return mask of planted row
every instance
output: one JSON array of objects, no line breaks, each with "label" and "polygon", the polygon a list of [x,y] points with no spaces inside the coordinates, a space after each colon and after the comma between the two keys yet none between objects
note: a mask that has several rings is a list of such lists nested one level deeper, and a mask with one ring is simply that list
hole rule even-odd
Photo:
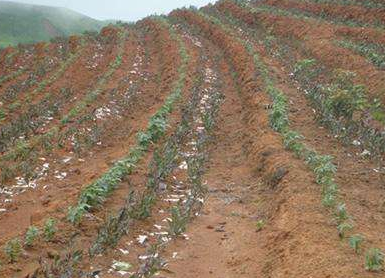
[{"label": "planted row", "polygon": [[343,41],[338,41],[337,44],[343,47],[350,49],[364,57],[379,69],[381,70],[385,70],[385,51],[381,46],[374,44],[369,44],[364,42],[358,43],[354,43],[356,42],[345,40],[341,40]]},{"label": "planted row", "polygon": [[45,223],[41,231],[37,226],[30,226],[26,231],[23,241],[19,238],[15,238],[7,242],[4,247],[3,250],[6,257],[11,264],[18,261],[24,249],[28,249],[33,247],[38,241],[42,239],[47,242],[54,240],[55,235],[58,229],[56,225],[57,221],[55,219],[49,218]]},{"label": "planted row", "polygon": [[363,26],[383,27],[385,22],[384,19],[384,14],[381,10],[373,9],[367,9],[363,7],[356,7],[352,9],[336,4],[330,5],[311,3],[305,4],[300,1],[286,0],[266,0],[261,2],[261,5],[257,6],[268,9],[274,12],[284,13],[286,11],[296,16],[316,19],[341,25],[344,24],[350,26],[358,26],[363,27]]},{"label": "planted row", "polygon": [[[96,84],[95,89],[88,93],[75,107],[62,117],[59,126],[55,126],[51,128],[43,134],[33,136],[29,139],[17,139],[4,135],[8,141],[15,142],[14,146],[10,149],[0,158],[0,162],[2,166],[1,177],[1,181],[7,181],[16,176],[21,171],[27,182],[34,177],[37,160],[37,156],[40,150],[51,152],[54,147],[54,142],[62,136],[60,128],[64,127],[69,120],[76,116],[97,98],[98,94],[102,92],[102,87],[112,75],[120,65],[124,49],[124,45],[127,34],[125,30],[119,33],[118,52],[114,60],[110,63],[109,68],[103,75]],[[28,129],[37,128],[39,123],[43,123],[47,120],[43,115],[37,123],[29,120],[25,115],[20,118],[20,125],[13,125],[10,130],[18,133],[22,132],[26,132],[24,127],[28,125]],[[50,110],[39,110],[40,106],[47,108],[52,108],[52,112],[56,110],[59,103],[55,102],[51,103],[51,96],[49,93],[39,106],[35,105],[31,106],[31,111],[37,114],[46,113],[50,114]],[[72,92],[64,89],[62,91],[65,103],[66,94],[68,98]],[[53,107],[46,107],[47,103]],[[43,88],[52,81],[41,87]],[[60,140],[57,145],[60,147]],[[24,167],[23,165],[29,166]]]},{"label": "planted row", "polygon": [[[367,89],[362,85],[358,85],[353,82],[355,75],[353,72],[342,70],[330,71],[312,58],[299,61],[295,60],[298,55],[298,42],[294,41],[277,39],[271,32],[258,25],[258,32],[250,28],[245,29],[257,40],[262,40],[270,54],[281,59],[284,64],[287,64],[293,74],[292,75],[302,88],[307,98],[311,100],[312,106],[316,110],[318,119],[327,126],[345,142],[349,144],[355,140],[358,141],[366,155],[371,155],[375,157],[381,156],[385,151],[385,133],[383,129],[383,125],[385,117],[385,111],[379,99],[375,98],[369,99]],[[249,16],[257,12],[242,0],[239,8],[246,11]],[[239,19],[245,22],[249,25],[255,23],[254,20],[249,21],[250,17]],[[236,26],[240,23],[230,16],[227,16]],[[228,11],[231,14],[233,10]]]},{"label": "planted row", "polygon": [[[341,201],[341,197],[338,190],[338,186],[334,180],[337,169],[332,161],[332,157],[327,155],[320,155],[308,147],[302,142],[303,136],[289,128],[287,100],[284,94],[274,86],[274,82],[270,77],[266,67],[259,57],[250,41],[243,41],[236,36],[231,29],[227,27],[218,19],[210,19],[210,21],[215,23],[217,26],[233,36],[235,41],[242,43],[254,60],[255,68],[260,72],[264,82],[265,89],[273,101],[273,105],[269,115],[271,127],[282,134],[284,146],[295,153],[298,157],[304,160],[313,171],[316,178],[316,182],[322,186],[322,203],[328,208],[332,209],[333,218],[336,224],[339,235],[341,239],[346,238],[353,228],[353,223],[352,218],[347,212],[345,204]],[[377,248],[371,248],[366,252],[365,261],[366,268],[371,271],[375,271],[382,267],[383,261],[382,252]],[[356,252],[359,252],[364,239],[363,236],[351,234],[348,238],[349,244],[354,248]]]},{"label": "planted row", "polygon": [[[137,133],[137,143],[126,157],[118,162],[106,173],[99,179],[82,190],[76,207],[70,207],[68,217],[71,223],[77,224],[81,222],[83,214],[101,205],[117,186],[121,182],[122,178],[130,174],[134,169],[136,165],[151,145],[159,140],[165,133],[168,127],[167,122],[168,115],[172,112],[174,106],[181,96],[186,77],[187,64],[189,60],[189,57],[182,41],[175,35],[172,36],[178,41],[181,60],[181,64],[178,70],[178,79],[173,86],[171,94],[166,99],[164,104],[150,120],[146,131]],[[161,24],[167,24],[164,20]]]},{"label": "planted row", "polygon": [[[304,137],[296,131],[290,129],[288,114],[288,102],[283,92],[276,88],[266,66],[259,57],[258,53],[254,51],[253,46],[249,43],[245,43],[249,53],[253,56],[256,67],[262,75],[265,85],[265,89],[271,98],[273,103],[269,116],[271,127],[282,135],[285,148],[294,152],[297,157],[305,161],[308,166],[315,174],[316,181],[322,188],[322,204],[327,208],[331,209],[338,233],[339,237],[343,239],[347,238],[349,246],[353,248],[356,253],[360,252],[365,238],[359,234],[351,234],[354,227],[353,219],[348,213],[345,205],[339,192],[338,185],[335,181],[335,176],[338,168],[333,163],[333,157],[329,155],[320,155],[314,150],[305,145],[302,141]],[[371,248],[366,252],[365,259],[365,266],[368,271],[376,271],[382,269],[383,263],[383,254],[381,250],[377,248]]]},{"label": "planted row", "polygon": [[[150,167],[150,173],[144,193],[134,193],[140,197],[136,198],[131,193],[126,206],[120,211],[116,217],[109,218],[105,225],[100,231],[97,239],[91,249],[92,255],[99,254],[108,246],[115,246],[122,235],[126,233],[134,220],[143,220],[151,216],[153,206],[158,198],[166,195],[170,190],[172,194],[177,194],[180,198],[176,205],[168,204],[169,210],[168,229],[163,238],[159,236],[155,242],[151,244],[146,253],[144,262],[140,265],[139,270],[131,277],[149,277],[164,266],[165,261],[159,255],[172,237],[180,236],[186,231],[186,227],[191,218],[197,215],[202,207],[207,188],[202,182],[203,168],[207,156],[206,151],[207,143],[210,139],[209,132],[213,128],[220,103],[222,98],[220,93],[214,90],[205,90],[200,87],[202,79],[196,78],[196,85],[192,90],[192,96],[183,111],[182,119],[174,134],[166,141],[164,145],[155,152]],[[171,179],[172,176],[179,176],[175,180]],[[171,185],[171,190],[166,184]]]},{"label": "planted row", "polygon": [[[168,22],[161,18],[155,17],[147,22],[158,31],[168,30],[173,40],[178,43],[178,47],[181,60],[178,70],[178,77],[173,84],[171,88],[172,92],[166,99],[163,105],[151,118],[146,131],[137,133],[137,144],[132,148],[127,157],[114,164],[112,168],[99,179],[85,188],[80,195],[77,206],[69,210],[68,218],[72,223],[76,225],[80,224],[83,214],[102,205],[108,196],[119,184],[121,180],[132,172],[136,165],[150,147],[164,136],[168,126],[168,118],[181,96],[185,84],[187,65],[189,61],[189,57],[185,48],[184,44],[171,27]],[[111,246],[128,230],[131,219],[132,208],[137,202],[140,197],[130,193],[126,203],[117,214],[109,217],[104,225],[100,228],[97,238],[89,250],[91,257],[102,252],[106,247]],[[79,260],[81,260],[81,256],[72,256],[70,251],[63,259],[59,260],[57,265],[44,263],[41,268],[42,270],[46,269],[48,273],[75,273],[74,267]],[[161,47],[169,45],[170,41],[167,40]]]}]

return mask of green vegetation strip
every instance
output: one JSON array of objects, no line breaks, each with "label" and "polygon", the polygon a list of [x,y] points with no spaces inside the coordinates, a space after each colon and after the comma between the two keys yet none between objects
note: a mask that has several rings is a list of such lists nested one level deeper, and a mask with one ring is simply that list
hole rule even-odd
[{"label": "green vegetation strip", "polygon": [[[109,68],[98,81],[96,84],[95,89],[90,92],[67,114],[63,116],[59,127],[57,126],[53,127],[43,135],[34,136],[32,140],[20,139],[16,141],[16,145],[0,158],[0,163],[5,161],[16,160],[19,158],[25,160],[32,154],[33,154],[36,147],[40,146],[49,151],[52,149],[52,140],[59,137],[59,133],[62,126],[63,126],[85,109],[88,105],[92,103],[102,91],[102,86],[106,83],[122,62],[122,56],[124,53],[124,48],[125,38],[128,36],[127,31],[122,31],[119,36],[118,49],[118,53],[114,61],[110,63]],[[1,174],[1,180],[7,180],[16,174],[14,170],[4,165],[4,169]],[[40,85],[35,91],[38,92],[54,81],[54,78],[50,78],[49,80]],[[60,74],[55,74],[56,78],[64,72],[67,66],[66,66],[59,70]],[[71,60],[76,59],[77,56],[73,56]]]},{"label": "green vegetation strip", "polygon": [[355,52],[364,57],[375,66],[379,69],[381,70],[385,70],[385,51],[381,51],[381,46],[366,43],[362,42],[363,43],[357,43],[350,41],[345,40],[343,41],[336,41],[337,45],[347,48],[354,51]]},{"label": "green vegetation strip", "polygon": [[[202,182],[203,168],[207,157],[206,152],[207,143],[211,140],[209,134],[215,123],[215,119],[222,99],[222,94],[215,92],[209,94],[209,99],[203,112],[200,102],[205,92],[200,89],[204,78],[197,78],[190,100],[183,109],[182,119],[176,130],[167,140],[164,144],[155,151],[150,166],[150,173],[143,193],[131,192],[125,205],[115,216],[110,216],[100,229],[97,237],[89,251],[91,257],[103,253],[107,247],[115,247],[122,235],[124,235],[132,224],[132,220],[144,220],[151,216],[151,212],[157,198],[160,184],[169,178],[177,167],[184,160],[188,164],[186,176],[182,179],[191,187],[185,201],[170,207],[169,213],[170,217],[168,235],[172,237],[178,236],[185,232],[189,220],[201,210],[207,189]],[[145,262],[140,265],[139,271],[130,277],[150,277],[155,272],[163,267],[163,262],[155,253],[160,254],[166,244],[159,237],[157,242],[148,249]],[[196,140],[196,153],[186,156],[184,152],[189,143]],[[195,119],[201,119],[205,128],[200,135],[196,128]]]},{"label": "green vegetation strip", "polygon": [[[339,191],[339,187],[335,180],[337,168],[333,162],[333,157],[329,155],[320,155],[314,150],[306,146],[301,140],[305,138],[296,131],[290,129],[289,125],[287,100],[284,94],[274,86],[274,83],[270,76],[265,64],[261,60],[257,53],[254,53],[254,63],[261,73],[265,83],[265,88],[274,103],[270,115],[270,123],[271,127],[282,135],[285,148],[294,152],[297,157],[305,161],[308,166],[315,173],[316,181],[322,188],[322,204],[326,207],[331,209],[334,216],[334,220],[337,226],[338,234],[341,240],[347,238],[350,245],[357,254],[361,251],[364,239],[363,235],[351,233],[354,228],[352,218],[347,212],[345,203],[343,203],[342,197]],[[376,271],[382,268],[383,262],[383,254],[381,250],[377,248],[372,248],[366,251],[365,262],[365,268],[370,271]],[[248,46],[249,53],[253,53],[252,46]]]},{"label": "green vegetation strip", "polygon": [[[187,71],[187,66],[189,59],[185,46],[182,40],[170,29],[172,38],[178,41],[180,54],[182,60],[178,72],[178,79],[173,86],[172,93],[168,96],[163,105],[150,119],[147,130],[137,134],[137,144],[130,152],[127,157],[115,163],[112,168],[96,181],[83,189],[80,195],[77,206],[69,208],[68,217],[69,221],[76,225],[80,223],[84,213],[102,204],[107,197],[118,185],[124,176],[129,175],[148,149],[150,145],[158,141],[165,134],[167,127],[167,116],[171,113],[176,102],[180,99],[185,82]],[[26,231],[24,243],[18,238],[8,241],[4,247],[4,252],[10,263],[18,260],[23,250],[23,247],[32,247],[42,235],[47,242],[52,240],[57,231],[55,219],[48,219],[45,223],[42,234],[37,227],[32,226]],[[55,263],[63,265],[63,270],[66,266],[71,268],[75,265],[67,265],[81,259],[82,253],[76,252],[65,259]],[[157,19],[163,24],[170,27],[165,20]],[[121,60],[121,58],[117,58],[115,61]]]},{"label": "green vegetation strip", "polygon": [[[365,23],[350,19],[345,19],[342,17],[338,17],[322,15],[317,15],[313,13],[293,8],[287,9],[283,9],[268,5],[264,4],[260,4],[253,7],[254,10],[260,12],[265,12],[270,13],[274,15],[285,16],[297,19],[304,20],[317,20],[321,22],[328,23],[333,22],[331,23],[355,27],[364,27],[375,28],[381,31],[384,27],[384,25],[380,23]],[[243,4],[244,0],[238,2]]]},{"label": "green vegetation strip", "polygon": [[[136,146],[134,146],[126,157],[114,164],[112,168],[100,178],[82,190],[78,203],[75,207],[70,207],[68,217],[71,223],[77,224],[80,223],[84,213],[93,209],[101,205],[117,186],[121,182],[122,178],[132,173],[136,165],[140,160],[148,149],[150,144],[158,141],[165,133],[167,129],[167,120],[168,116],[172,111],[174,105],[181,96],[185,83],[189,58],[183,41],[170,29],[171,35],[174,39],[178,41],[181,60],[181,64],[178,70],[178,79],[173,86],[172,91],[161,108],[151,117],[146,131],[138,133]],[[168,26],[167,21],[158,19],[160,22]]]},{"label": "green vegetation strip", "polygon": [[[383,124],[385,121],[385,111],[382,105],[378,98],[370,99],[367,96],[367,89],[362,85],[358,85],[353,82],[356,73],[340,69],[337,69],[331,72],[321,65],[315,59],[293,60],[294,56],[290,49],[294,43],[294,48],[298,48],[298,43],[284,40],[279,40],[270,33],[266,33],[263,41],[266,48],[273,56],[280,58],[290,68],[293,73],[293,78],[300,84],[303,91],[317,113],[316,115],[321,124],[325,125],[345,143],[350,144],[356,140],[363,150],[363,155],[378,158],[385,153],[385,135],[382,130],[374,127],[372,122],[376,121]],[[254,13],[258,13],[258,11],[243,1],[238,3],[241,7]],[[257,40],[259,37],[255,34],[255,30],[245,27],[248,32]],[[239,25],[239,21],[228,15],[228,20],[235,25]],[[321,78],[326,76],[329,81],[327,82]],[[273,52],[274,48],[273,46],[277,47],[277,53]],[[260,30],[259,33],[265,33],[264,30]],[[371,118],[371,121],[366,121]]]},{"label": "green vegetation strip", "polygon": [[11,74],[1,77],[0,78],[0,86],[1,84],[18,77],[19,76],[25,72],[27,71],[25,70],[27,69],[23,68],[21,69],[20,69],[11,73]]},{"label": "green vegetation strip", "polygon": [[[322,204],[332,211],[340,239],[348,238],[349,245],[358,253],[362,247],[364,239],[362,235],[351,233],[354,228],[352,218],[347,212],[345,203],[343,203],[342,197],[339,192],[338,185],[335,181],[335,176],[338,168],[333,163],[333,157],[329,155],[319,155],[316,151],[305,145],[302,141],[305,137],[290,128],[289,124],[287,99],[283,92],[276,88],[273,79],[270,77],[268,69],[255,50],[252,43],[244,41],[235,35],[231,29],[224,24],[219,19],[206,15],[205,17],[227,32],[244,45],[248,52],[253,58],[255,66],[261,74],[265,84],[265,89],[273,102],[272,110],[269,115],[271,127],[282,135],[285,148],[294,152],[297,157],[305,161],[315,175],[316,181],[322,188]],[[366,252],[365,261],[365,268],[370,271],[375,271],[382,268],[384,255],[380,249],[376,248],[371,248]]]},{"label": "green vegetation strip", "polygon": [[71,53],[69,57],[65,62],[61,63],[58,69],[47,79],[46,79],[39,83],[36,89],[32,91],[31,95],[36,95],[36,94],[41,92],[42,91],[48,86],[50,85],[65,73],[65,72],[70,65],[82,55],[85,49],[85,42],[82,38],[79,48],[75,53]]},{"label": "green vegetation strip", "polygon": [[377,1],[363,0],[365,1],[349,0],[300,0],[303,2],[311,2],[323,4],[334,4],[347,5],[347,6],[351,5],[362,6],[368,8],[385,8],[385,3],[380,3],[380,1],[376,2]]}]

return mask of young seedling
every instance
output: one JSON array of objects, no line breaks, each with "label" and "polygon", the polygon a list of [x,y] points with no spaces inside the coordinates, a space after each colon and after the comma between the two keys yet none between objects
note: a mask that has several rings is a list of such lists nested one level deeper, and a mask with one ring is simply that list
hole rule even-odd
[{"label": "young seedling", "polygon": [[378,271],[382,270],[384,261],[384,254],[380,249],[376,248],[371,248],[367,253],[365,257],[365,266],[366,270],[371,271]]},{"label": "young seedling", "polygon": [[151,139],[152,139],[150,135],[148,133],[144,132],[139,132],[137,136],[137,140],[139,145],[142,149],[146,150],[151,143],[152,143]]},{"label": "young seedling", "polygon": [[186,231],[186,227],[188,219],[188,216],[184,215],[183,214],[178,206],[174,206],[171,210],[171,220],[168,220],[169,226],[170,234],[176,236],[180,235]]},{"label": "young seedling", "polygon": [[70,207],[68,213],[68,219],[71,223],[75,225],[79,225],[81,221],[83,216],[90,208],[90,206],[86,204],[79,204],[78,206],[74,207]]},{"label": "young seedling", "polygon": [[133,218],[140,220],[143,220],[151,216],[151,210],[153,205],[155,201],[155,196],[153,193],[149,193],[143,197],[141,202],[133,213]]},{"label": "young seedling", "polygon": [[33,226],[30,226],[27,231],[25,237],[25,245],[29,247],[32,247],[35,241],[39,235],[39,231],[37,227]]},{"label": "young seedling", "polygon": [[304,139],[304,137],[298,133],[294,131],[288,131],[283,135],[285,148],[292,151],[299,157],[302,152],[304,147],[300,140]]},{"label": "young seedling", "polygon": [[349,239],[349,245],[353,248],[356,253],[359,253],[360,248],[362,243],[364,239],[363,236],[359,235],[352,235]]},{"label": "young seedling", "polygon": [[46,241],[51,241],[56,233],[57,232],[56,221],[54,219],[50,218],[45,222],[44,229],[44,236]]},{"label": "young seedling", "polygon": [[329,207],[330,208],[335,206],[336,202],[336,194],[334,192],[328,191],[323,195],[322,203],[325,207]]},{"label": "young seedling", "polygon": [[349,219],[349,216],[346,210],[346,205],[343,203],[342,203],[338,205],[336,209],[335,215],[337,223],[340,224]]},{"label": "young seedling", "polygon": [[16,262],[20,255],[22,251],[22,247],[19,239],[14,239],[7,242],[4,249],[5,253],[9,259],[10,262],[12,263]]},{"label": "young seedling", "polygon": [[340,239],[346,238],[345,237],[347,232],[353,229],[353,225],[349,223],[345,222],[342,223],[337,226],[337,227]]},{"label": "young seedling", "polygon": [[2,109],[0,109],[0,121],[4,120],[6,117],[7,116],[5,111]]},{"label": "young seedling", "polygon": [[265,227],[266,223],[263,219],[259,220],[258,220],[256,224],[257,230],[258,233],[260,231]]}]

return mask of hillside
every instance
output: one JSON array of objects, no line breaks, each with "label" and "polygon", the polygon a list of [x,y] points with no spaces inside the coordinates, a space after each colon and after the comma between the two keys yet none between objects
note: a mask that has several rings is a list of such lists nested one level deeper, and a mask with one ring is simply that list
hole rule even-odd
[{"label": "hillside", "polygon": [[376,278],[385,276],[385,108],[385,6],[381,0],[222,0],[202,8],[177,9],[166,16],[152,16],[135,23],[110,25],[100,31],[53,41],[5,48],[0,53],[0,278],[160,277],[191,278],[257,277],[266,278]]},{"label": "hillside", "polygon": [[0,46],[15,45],[19,43],[27,43],[41,41],[45,41],[58,36],[67,36],[73,34],[79,34],[87,30],[92,31],[99,31],[104,24],[104,22],[99,21],[75,12],[68,9],[44,6],[24,4],[20,3],[4,1],[0,1]]}]

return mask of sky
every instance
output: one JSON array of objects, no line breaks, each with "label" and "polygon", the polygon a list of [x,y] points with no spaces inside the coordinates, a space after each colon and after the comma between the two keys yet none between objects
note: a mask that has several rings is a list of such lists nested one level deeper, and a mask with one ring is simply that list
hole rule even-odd
[{"label": "sky", "polygon": [[43,5],[65,7],[97,19],[116,19],[130,21],[134,21],[155,13],[159,14],[162,13],[167,13],[176,8],[193,5],[199,7],[216,1],[214,0],[11,0],[11,1]]}]

